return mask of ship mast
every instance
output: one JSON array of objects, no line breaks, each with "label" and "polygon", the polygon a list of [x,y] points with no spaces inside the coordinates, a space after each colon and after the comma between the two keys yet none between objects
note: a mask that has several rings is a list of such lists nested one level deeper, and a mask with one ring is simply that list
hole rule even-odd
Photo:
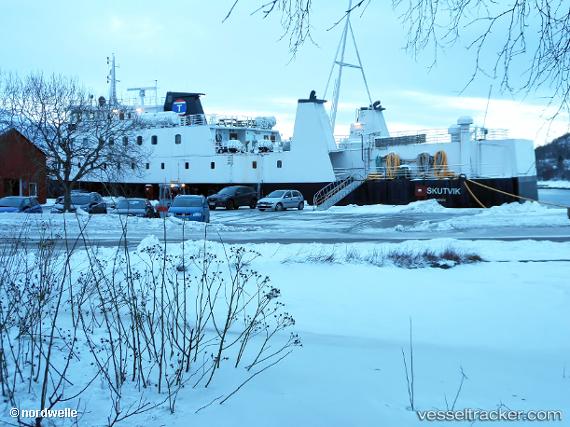
[{"label": "ship mast", "polygon": [[[338,46],[324,92],[323,98],[325,98],[328,90],[332,75],[336,66],[338,66],[338,71],[333,94],[333,101],[331,106],[330,117],[331,127],[334,131],[338,106],[343,68],[346,67],[360,69],[362,77],[366,90],[370,105],[372,104],[372,99],[359,53],[350,19],[350,15],[352,11],[352,0],[349,0],[349,3],[346,15],[343,19],[345,20],[343,32]],[[350,33],[358,64],[353,64],[345,62],[346,43],[349,32]]]},{"label": "ship mast", "polygon": [[109,105],[118,105],[117,95],[117,91],[116,84],[118,81],[116,78],[116,69],[115,56],[113,52],[111,58],[107,57],[107,65],[110,65],[109,73],[107,77],[107,81],[110,85],[109,90]]}]

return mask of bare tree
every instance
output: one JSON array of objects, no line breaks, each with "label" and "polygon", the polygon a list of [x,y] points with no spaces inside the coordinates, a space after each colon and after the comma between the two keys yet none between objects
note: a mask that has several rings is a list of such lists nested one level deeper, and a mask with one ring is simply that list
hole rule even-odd
[{"label": "bare tree", "polygon": [[[502,91],[529,93],[531,91],[544,91],[557,111],[570,111],[570,10],[567,0],[519,0],[507,2],[492,0],[392,0],[392,6],[407,34],[406,49],[415,57],[427,50],[432,50],[433,66],[440,51],[460,42],[473,52],[473,73],[467,79],[467,86],[478,76],[483,75],[500,81]],[[306,40],[311,40],[311,18],[318,12],[312,0],[270,0],[251,12],[265,18],[272,14],[279,14],[284,32],[283,37],[289,37],[289,47],[294,56]],[[358,9],[360,14],[364,13],[371,4],[381,4],[376,0],[353,0],[349,8],[342,3],[337,6],[339,19],[331,24],[331,28],[338,24],[348,12]],[[238,4],[236,0],[223,20],[228,19]]]},{"label": "bare tree", "polygon": [[426,49],[433,49],[435,62],[438,51],[465,39],[466,47],[474,52],[474,69],[468,84],[481,73],[501,81],[501,88],[506,91],[527,93],[533,90],[546,90],[552,104],[560,110],[570,110],[570,8],[566,0],[519,0],[511,2],[499,2],[491,0],[393,0],[394,9],[401,11],[400,17],[407,29],[408,38],[406,47],[414,56]]},{"label": "bare tree", "polygon": [[135,111],[127,110],[123,106],[111,105],[102,99],[95,101],[75,80],[57,75],[45,76],[41,73],[34,73],[22,79],[15,75],[6,75],[0,79],[0,119],[6,125],[15,127],[47,154],[47,174],[64,189],[64,209],[69,212],[71,201],[71,191],[79,181],[86,178],[95,181],[115,181],[126,172],[135,173],[139,170],[140,160],[145,154],[140,146],[134,143],[133,132],[140,127],[140,121]]}]

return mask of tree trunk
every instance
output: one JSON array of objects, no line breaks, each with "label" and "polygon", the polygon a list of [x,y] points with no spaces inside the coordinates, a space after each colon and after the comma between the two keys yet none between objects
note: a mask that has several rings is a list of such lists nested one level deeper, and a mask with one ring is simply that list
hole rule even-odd
[{"label": "tree trunk", "polygon": [[71,212],[71,192],[74,183],[70,180],[71,170],[71,161],[65,161],[64,168],[63,186],[64,188],[64,212]]},{"label": "tree trunk", "polygon": [[64,187],[64,212],[70,212],[71,210],[71,185],[69,181],[65,181],[63,185]]}]

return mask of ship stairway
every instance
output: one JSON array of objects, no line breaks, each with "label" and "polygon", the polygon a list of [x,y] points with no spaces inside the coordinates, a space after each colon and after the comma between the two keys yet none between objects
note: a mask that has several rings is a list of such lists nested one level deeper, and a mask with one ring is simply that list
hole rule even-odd
[{"label": "ship stairway", "polygon": [[361,174],[353,174],[328,184],[316,193],[313,199],[313,209],[318,210],[326,210],[333,206],[362,185],[362,184],[366,179]]}]

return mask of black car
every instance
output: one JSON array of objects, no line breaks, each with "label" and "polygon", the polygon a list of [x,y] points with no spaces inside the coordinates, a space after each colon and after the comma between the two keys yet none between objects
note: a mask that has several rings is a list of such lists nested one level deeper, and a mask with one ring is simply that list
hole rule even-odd
[{"label": "black car", "polygon": [[217,207],[224,207],[229,210],[238,208],[241,206],[248,206],[253,209],[256,207],[257,199],[257,192],[249,186],[231,186],[224,188],[217,193],[208,197],[208,204],[210,209],[213,210]]},{"label": "black car", "polygon": [[[95,214],[99,213],[103,214],[107,214],[107,205],[100,194],[95,192],[83,192],[71,191],[71,206],[70,208],[71,212],[75,212],[78,207],[89,214]],[[64,210],[64,197],[60,195],[57,199],[51,210],[52,213],[62,213]]]},{"label": "black car", "polygon": [[157,213],[153,206],[147,199],[141,198],[125,198],[119,200],[116,206],[116,213],[120,215],[125,215],[142,217],[153,218],[158,217]]}]

